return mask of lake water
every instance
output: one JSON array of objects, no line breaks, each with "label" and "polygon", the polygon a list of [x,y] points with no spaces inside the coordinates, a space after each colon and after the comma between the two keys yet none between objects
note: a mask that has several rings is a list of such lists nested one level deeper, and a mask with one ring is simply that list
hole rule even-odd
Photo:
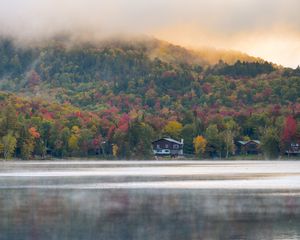
[{"label": "lake water", "polygon": [[144,162],[136,161],[65,162],[12,162],[0,163],[0,240],[12,240],[47,239],[95,240],[100,239],[149,240],[222,239],[262,239],[290,240],[300,239],[300,162],[284,161],[238,161],[234,162],[216,161],[163,162],[153,161]]}]

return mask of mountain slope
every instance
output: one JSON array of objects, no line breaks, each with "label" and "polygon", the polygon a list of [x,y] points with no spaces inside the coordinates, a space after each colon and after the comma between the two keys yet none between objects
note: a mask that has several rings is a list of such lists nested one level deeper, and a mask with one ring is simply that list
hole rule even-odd
[{"label": "mountain slope", "polygon": [[[0,64],[0,74],[1,82],[0,89],[18,92],[22,92],[26,95],[38,95],[58,100],[61,102],[68,101],[80,107],[97,109],[98,104],[101,109],[115,98],[107,96],[120,96],[130,94],[141,99],[143,105],[153,107],[158,100],[161,106],[171,107],[176,99],[184,107],[188,107],[205,104],[209,106],[214,104],[238,106],[242,104],[251,105],[260,97],[255,98],[255,94],[249,98],[244,99],[245,94],[238,94],[249,84],[240,80],[244,78],[254,78],[261,74],[268,74],[276,70],[273,66],[260,60],[254,63],[248,62],[243,63],[238,61],[234,66],[220,61],[217,65],[207,65],[205,58],[196,52],[153,39],[141,40],[118,40],[103,42],[97,45],[87,44],[70,45],[63,42],[56,42],[33,48],[21,48],[14,45],[11,40],[1,40],[0,49],[2,56]],[[283,98],[279,100],[279,95],[274,96],[272,102],[279,101],[283,102],[288,100],[283,93]],[[192,101],[180,100],[189,96],[195,96]],[[227,96],[218,96],[221,90],[228,92]],[[257,84],[255,78],[249,82]],[[265,79],[263,85],[270,85]],[[260,94],[267,87],[258,90]],[[231,101],[223,99],[231,96]],[[226,103],[233,101],[233,104]],[[254,59],[249,57],[249,61]],[[231,58],[235,58],[234,54]]]},{"label": "mountain slope", "polygon": [[[39,46],[23,47],[16,45],[10,40],[0,40],[0,88],[3,92],[0,96],[0,157],[8,138],[12,144],[16,142],[14,154],[19,157],[30,158],[34,155],[44,156],[47,149],[55,157],[99,155],[107,156],[113,154],[121,158],[135,156],[143,157],[151,155],[151,140],[167,135],[176,138],[185,138],[185,152],[193,154],[193,139],[200,134],[207,138],[208,146],[205,152],[206,156],[227,156],[234,151],[233,142],[242,139],[259,139],[268,143],[272,141],[272,152],[284,151],[290,143],[299,141],[300,131],[299,121],[300,117],[300,80],[299,69],[283,69],[258,59],[248,58],[249,62],[238,60],[232,64],[214,60],[218,64],[212,65],[202,54],[156,40],[107,41],[100,44],[81,43],[71,45],[65,42],[45,43]],[[236,56],[229,55],[234,61]],[[218,60],[219,55],[213,57]]]}]

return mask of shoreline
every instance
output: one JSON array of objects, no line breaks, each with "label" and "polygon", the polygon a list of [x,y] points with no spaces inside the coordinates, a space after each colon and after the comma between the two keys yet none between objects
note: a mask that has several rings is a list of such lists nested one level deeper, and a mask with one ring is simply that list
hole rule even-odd
[{"label": "shoreline", "polygon": [[219,159],[157,159],[159,160],[153,159],[141,159],[143,160],[135,159],[100,159],[78,158],[63,158],[61,159],[32,159],[28,160],[16,159],[0,159],[0,163],[52,163],[50,162],[57,163],[77,163],[75,162],[84,163],[91,163],[95,162],[104,163],[177,163],[202,163],[209,162],[209,163],[216,162],[214,163],[223,162],[233,162],[231,163],[238,162],[281,162],[300,161],[300,158],[295,158],[273,159]]}]

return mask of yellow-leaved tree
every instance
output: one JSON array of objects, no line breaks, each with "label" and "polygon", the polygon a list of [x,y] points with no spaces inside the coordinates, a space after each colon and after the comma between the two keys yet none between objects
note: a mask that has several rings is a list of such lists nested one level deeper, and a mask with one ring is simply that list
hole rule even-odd
[{"label": "yellow-leaved tree", "polygon": [[79,141],[80,133],[80,128],[77,126],[73,126],[71,130],[71,134],[72,133],[68,140],[68,144],[69,150],[70,150],[72,155],[74,155],[78,152],[79,148],[78,141]]},{"label": "yellow-leaved tree", "polygon": [[13,155],[15,151],[17,142],[17,140],[13,134],[12,133],[8,133],[6,136],[2,137],[0,144],[0,152],[3,153],[4,159],[10,159]]},{"label": "yellow-leaved tree", "polygon": [[163,131],[164,134],[176,139],[179,139],[181,132],[183,127],[182,124],[177,121],[169,121],[164,128]]},{"label": "yellow-leaved tree", "polygon": [[112,148],[112,152],[114,157],[117,157],[119,148],[116,144],[113,144]]},{"label": "yellow-leaved tree", "polygon": [[195,153],[197,155],[195,156],[202,157],[205,152],[207,144],[207,140],[202,136],[199,136],[195,137],[193,141]]}]

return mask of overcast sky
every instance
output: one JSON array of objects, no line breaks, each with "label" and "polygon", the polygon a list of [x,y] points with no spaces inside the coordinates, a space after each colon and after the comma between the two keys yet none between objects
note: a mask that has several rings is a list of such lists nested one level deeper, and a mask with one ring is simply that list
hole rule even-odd
[{"label": "overcast sky", "polygon": [[26,41],[41,39],[65,32],[84,39],[106,37],[117,34],[145,34],[189,47],[196,48],[206,46],[239,50],[287,66],[295,67],[300,64],[300,0],[105,0],[0,0],[0,33],[12,35]]}]

